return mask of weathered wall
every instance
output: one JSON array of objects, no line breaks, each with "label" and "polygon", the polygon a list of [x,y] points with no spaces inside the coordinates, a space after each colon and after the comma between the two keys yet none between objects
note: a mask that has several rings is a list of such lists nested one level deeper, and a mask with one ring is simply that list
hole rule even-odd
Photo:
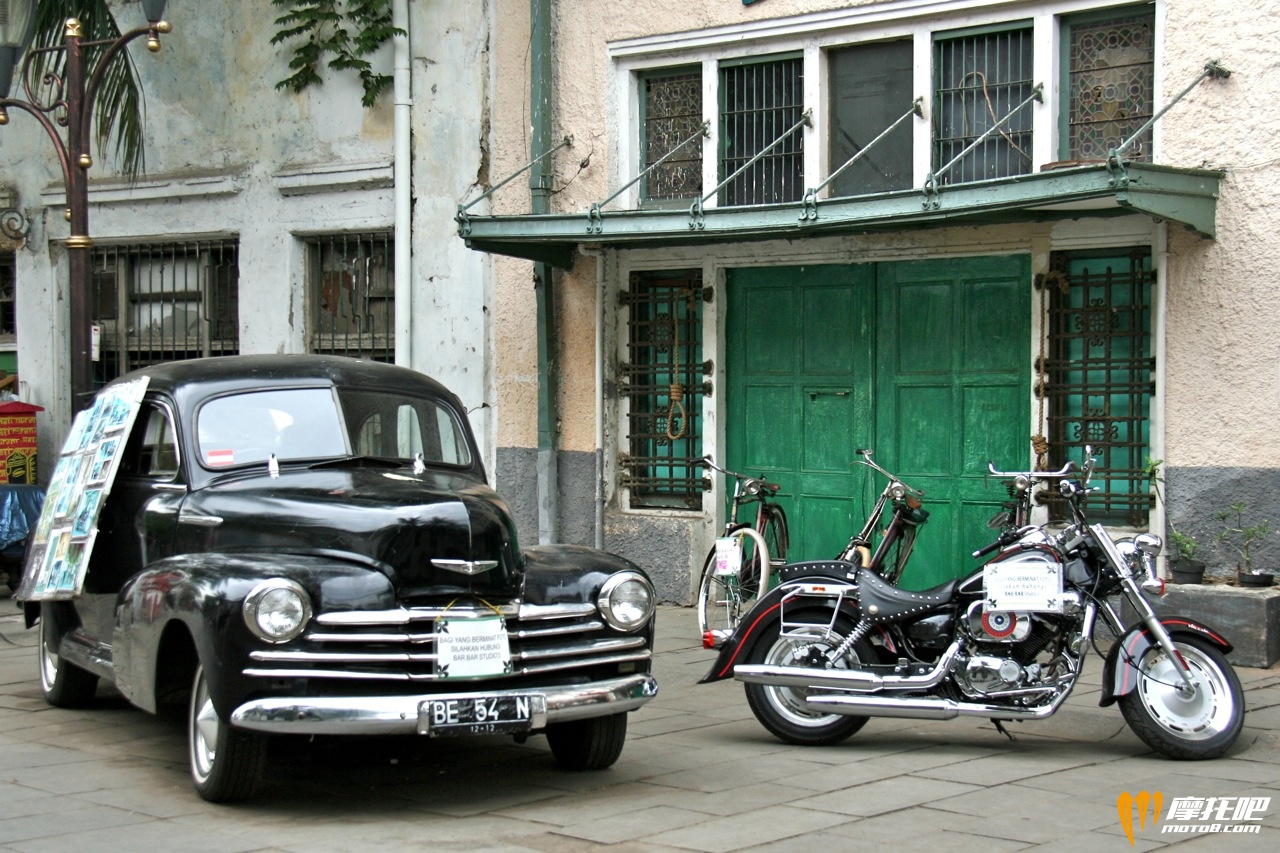
[{"label": "weathered wall", "polygon": [[[280,8],[265,0],[170,0],[165,16],[174,26],[154,56],[138,40],[132,49],[146,100],[146,179],[132,187],[121,182],[110,157],[100,157],[91,174],[90,233],[98,244],[220,236],[239,238],[241,352],[305,352],[306,339],[302,236],[391,228],[392,224],[393,95],[388,90],[370,110],[363,107],[357,77],[324,69],[324,82],[298,95],[274,88],[288,73],[289,50],[269,43]],[[442,378],[473,411],[472,419],[492,465],[490,350],[491,289],[488,257],[469,251],[456,236],[455,209],[485,178],[490,4],[409,3],[413,86],[413,299],[397,308],[412,319],[409,339],[397,343],[407,365]],[[25,248],[18,253],[20,353],[23,378],[31,386],[33,401],[49,410],[41,416],[41,455],[47,475],[70,416],[67,394],[66,270],[61,180],[51,144],[34,120],[16,111],[0,134],[0,184],[13,184],[34,226]],[[122,29],[142,23],[137,2],[113,2]],[[393,70],[389,45],[372,59],[381,72]]]},{"label": "weathered wall", "polygon": [[[1037,227],[972,229],[698,251],[606,256],[606,386],[614,379],[618,309],[612,299],[628,266],[702,265],[705,276],[732,264],[943,255],[953,252],[1027,251],[1039,270],[1051,248],[1115,242],[1127,233],[1155,248],[1166,271],[1163,408],[1155,413],[1154,451],[1165,458],[1170,512],[1180,528],[1200,526],[1213,539],[1216,510],[1242,499],[1280,528],[1280,448],[1269,433],[1280,409],[1280,292],[1270,283],[1277,259],[1276,216],[1268,191],[1280,171],[1278,89],[1280,2],[1208,4],[1179,0],[1161,0],[1156,5],[1159,34],[1156,107],[1163,106],[1199,73],[1206,60],[1219,59],[1234,72],[1230,80],[1205,82],[1163,118],[1157,128],[1158,163],[1227,169],[1217,211],[1218,240],[1204,240],[1176,225],[1161,227],[1150,219],[1067,222],[1047,230]],[[583,212],[632,176],[633,165],[619,161],[619,144],[631,130],[625,104],[621,106],[607,43],[857,7],[910,5],[920,14],[998,9],[1007,20],[1036,13],[1040,3],[1005,0],[926,4],[770,0],[746,6],[726,0],[660,0],[643,4],[603,4],[589,0],[559,0],[555,4],[555,138],[573,135],[573,149],[557,154],[553,210]],[[506,453],[536,447],[536,364],[534,306],[528,263],[502,258],[496,261],[500,333],[496,339],[497,395],[503,410],[497,443]],[[557,281],[561,340],[557,352],[563,421],[560,446],[567,454],[595,451],[594,328],[596,261],[583,258]],[[680,577],[697,570],[718,502],[712,498],[704,515],[627,514],[610,491],[605,537],[643,565],[660,568],[665,588],[678,589]],[[499,3],[492,174],[502,178],[528,162],[527,3]],[[494,204],[498,212],[528,212],[527,192],[522,185]],[[607,404],[605,445],[611,455],[623,446],[611,397]],[[1279,532],[1261,553],[1280,562]],[[707,401],[708,423],[715,425],[717,400]],[[965,26],[971,18],[953,17],[949,26]],[[518,477],[533,476],[526,464]]]}]

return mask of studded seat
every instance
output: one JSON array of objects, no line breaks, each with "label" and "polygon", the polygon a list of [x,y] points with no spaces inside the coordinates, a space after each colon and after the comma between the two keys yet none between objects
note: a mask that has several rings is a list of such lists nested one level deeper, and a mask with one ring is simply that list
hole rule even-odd
[{"label": "studded seat", "polygon": [[903,590],[887,582],[877,574],[866,569],[859,571],[857,579],[860,600],[863,616],[871,622],[884,623],[896,621],[909,616],[941,608],[953,600],[958,580],[952,580],[924,591]]}]

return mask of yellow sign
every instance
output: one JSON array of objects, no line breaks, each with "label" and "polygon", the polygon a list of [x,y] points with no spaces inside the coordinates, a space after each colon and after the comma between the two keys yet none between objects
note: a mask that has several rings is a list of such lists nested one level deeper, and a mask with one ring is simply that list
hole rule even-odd
[{"label": "yellow sign", "polygon": [[1139,829],[1145,829],[1148,813],[1152,827],[1156,826],[1163,803],[1162,793],[1158,791],[1151,794],[1144,790],[1135,796],[1126,791],[1122,792],[1117,799],[1117,807],[1120,823],[1131,845],[1134,846],[1134,816],[1136,811]]}]

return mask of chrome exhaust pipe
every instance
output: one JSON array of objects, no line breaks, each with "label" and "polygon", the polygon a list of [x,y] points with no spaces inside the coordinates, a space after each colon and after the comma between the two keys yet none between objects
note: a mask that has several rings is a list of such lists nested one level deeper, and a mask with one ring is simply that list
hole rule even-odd
[{"label": "chrome exhaust pipe", "polygon": [[1015,707],[972,702],[962,702],[941,698],[899,698],[883,696],[855,696],[844,694],[824,694],[806,697],[806,705],[814,711],[844,715],[939,720],[948,720],[960,716],[970,716],[1001,720],[1035,720],[1047,718],[1055,713],[1071,692],[1069,688],[1064,690],[1047,705],[1035,707]]},{"label": "chrome exhaust pipe", "polygon": [[734,668],[734,678],[743,682],[790,688],[826,688],[871,693],[887,690],[923,690],[936,686],[950,673],[958,654],[961,643],[958,639],[946,651],[930,671],[914,676],[882,675],[856,670],[816,669],[808,667],[740,664]]}]

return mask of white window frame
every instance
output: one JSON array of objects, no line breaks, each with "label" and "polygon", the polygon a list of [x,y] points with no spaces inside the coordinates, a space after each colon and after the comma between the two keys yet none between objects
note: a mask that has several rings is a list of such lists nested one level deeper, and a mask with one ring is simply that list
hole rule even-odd
[{"label": "white window frame", "polygon": [[[703,193],[709,193],[718,183],[718,63],[722,60],[800,50],[804,56],[805,106],[815,111],[813,125],[804,129],[804,171],[806,187],[818,185],[827,176],[829,111],[825,93],[829,84],[824,53],[829,48],[896,39],[913,41],[913,91],[924,100],[925,118],[913,120],[913,187],[922,187],[932,168],[932,55],[934,34],[958,28],[992,26],[1030,18],[1033,30],[1035,82],[1044,86],[1044,102],[1033,102],[1032,171],[1058,160],[1059,142],[1058,118],[1062,105],[1060,62],[1062,18],[1088,12],[1135,6],[1134,0],[1062,0],[1040,3],[1023,0],[893,0],[889,2],[680,33],[638,37],[607,43],[607,53],[613,65],[613,82],[606,106],[614,118],[608,124],[617,156],[610,160],[610,186],[619,187],[636,177],[640,168],[640,73],[671,67],[702,65],[703,117],[709,127],[709,137],[703,141]],[[1157,108],[1163,88],[1161,62],[1166,0],[1155,0],[1155,91]],[[641,206],[638,185],[630,188],[611,204],[612,209],[638,210]],[[1153,162],[1160,162],[1161,130],[1159,123],[1154,126]],[[714,194],[703,203],[707,209],[717,206]]]}]

